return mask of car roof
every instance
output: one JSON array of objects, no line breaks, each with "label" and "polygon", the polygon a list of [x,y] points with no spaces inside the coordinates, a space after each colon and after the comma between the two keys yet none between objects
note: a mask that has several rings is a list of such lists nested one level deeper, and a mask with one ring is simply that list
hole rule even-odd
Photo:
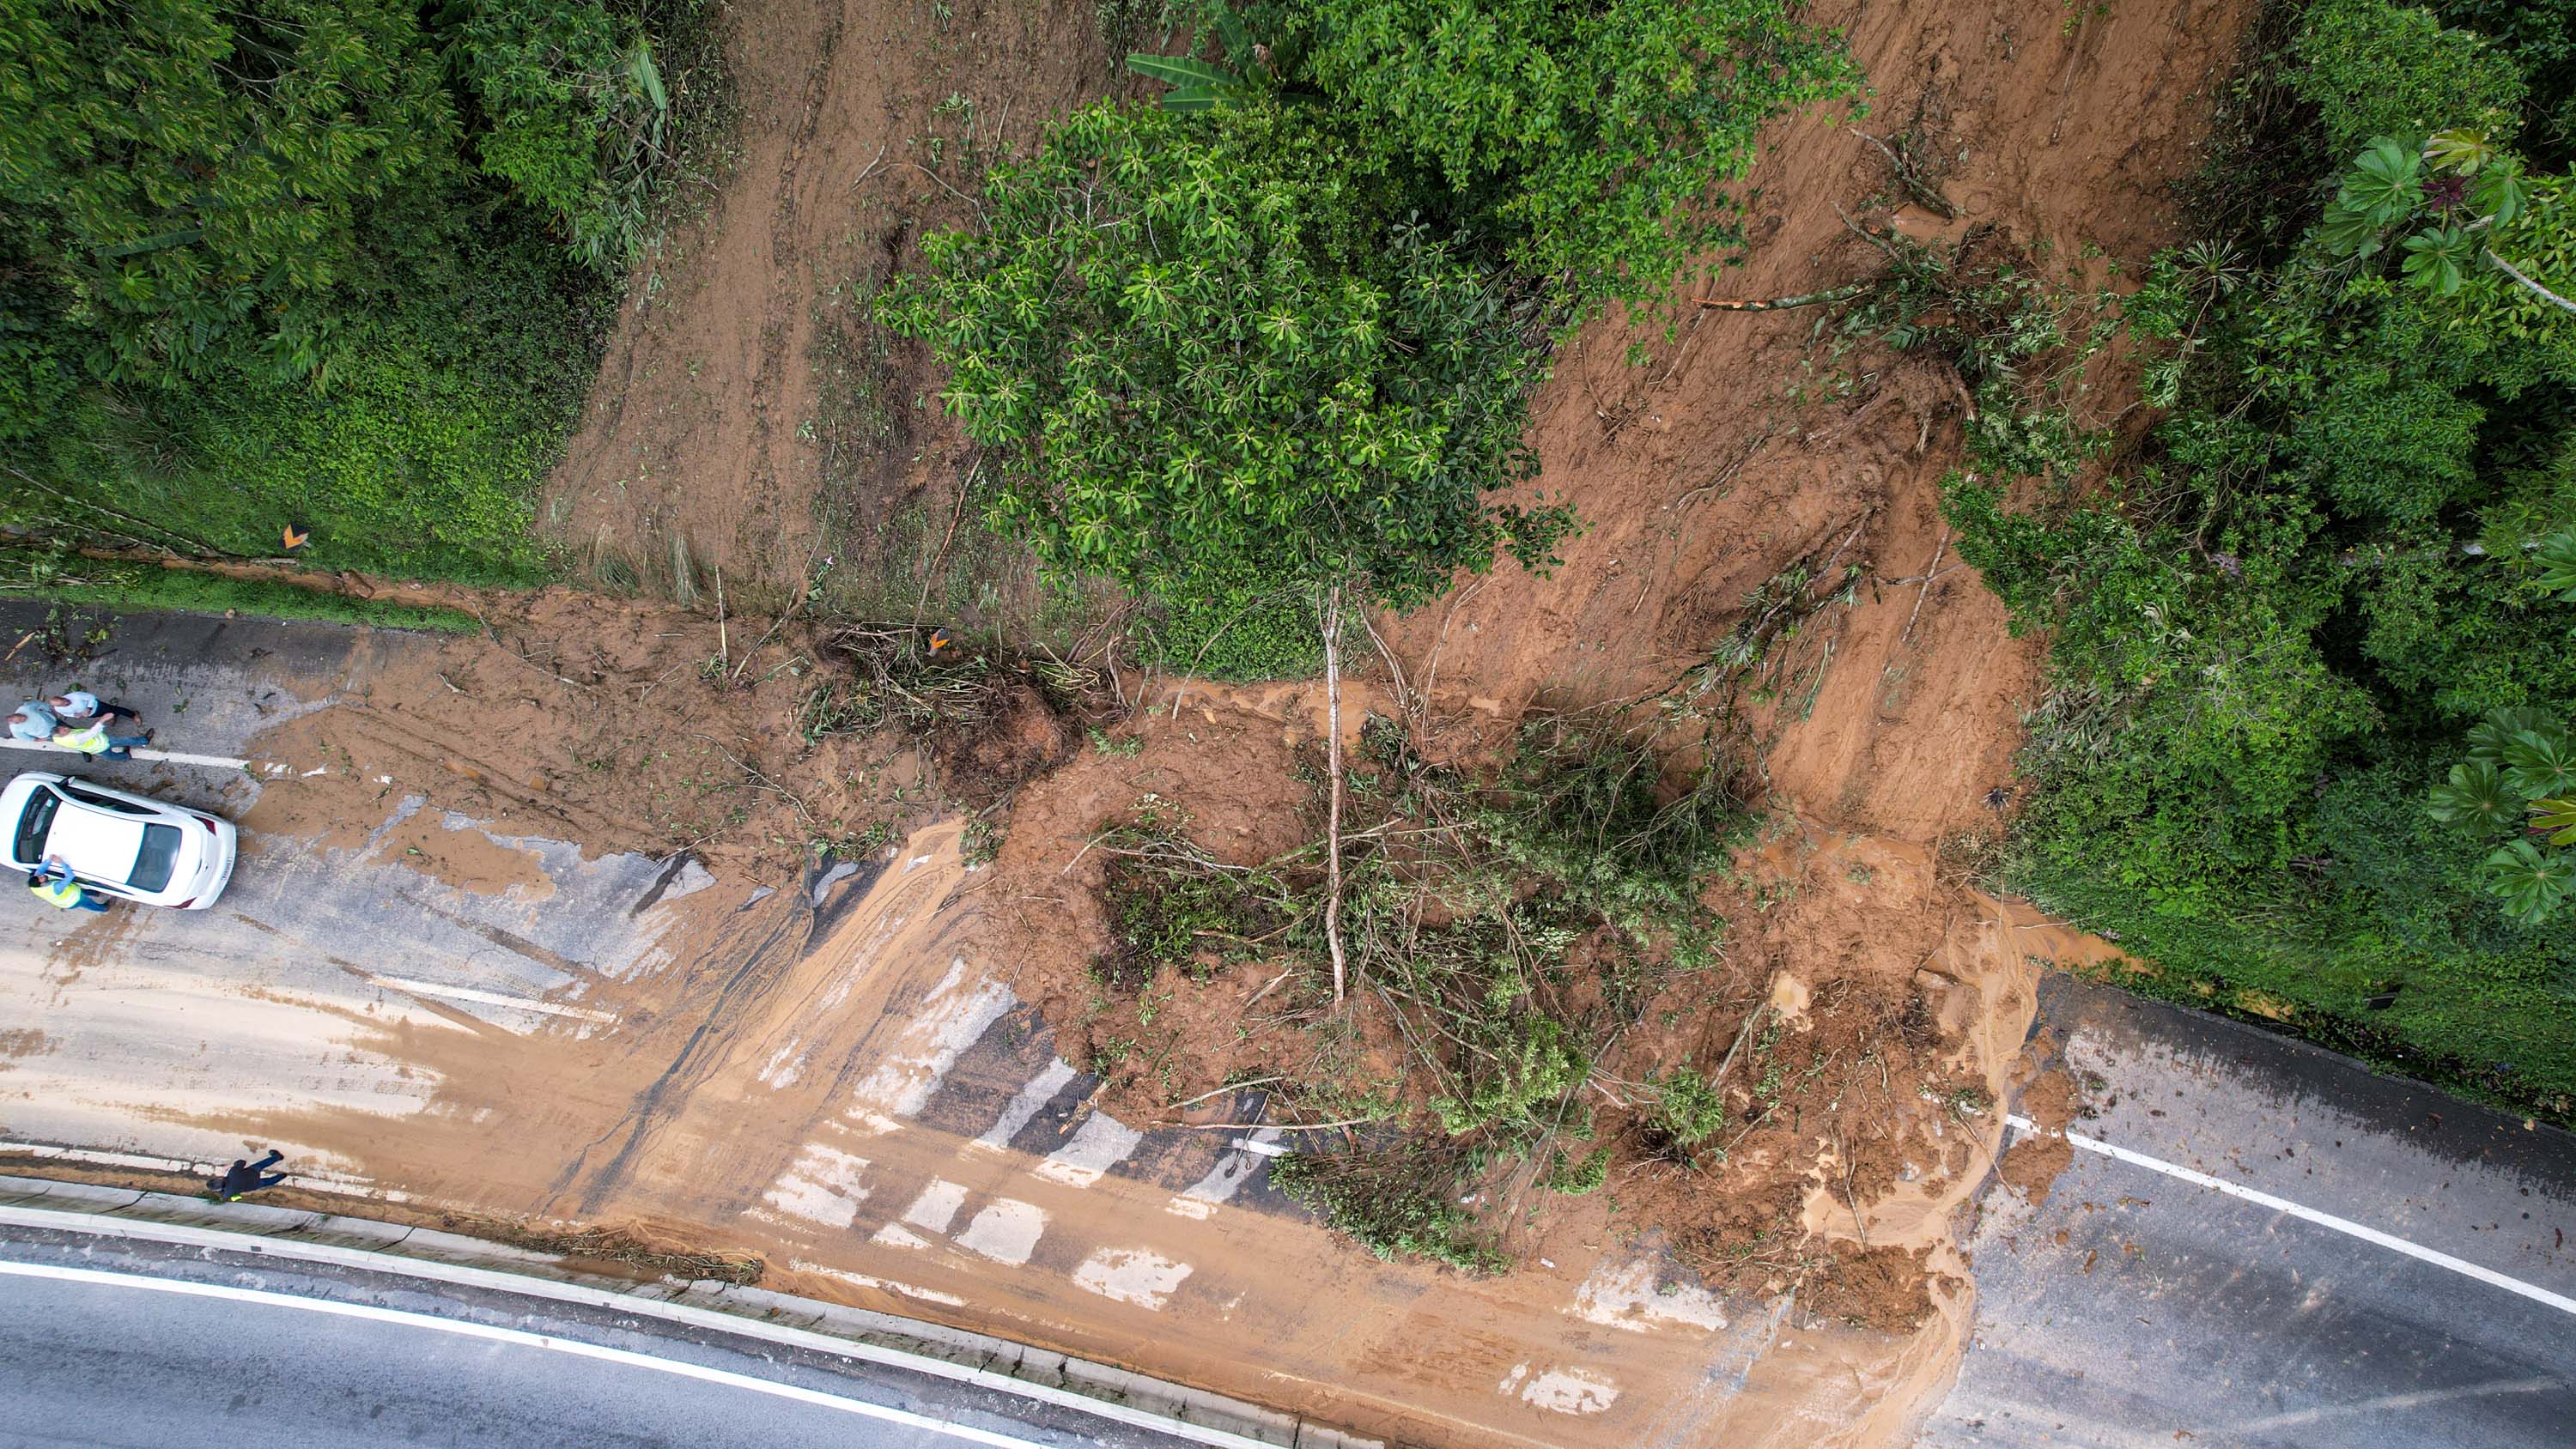
[{"label": "car roof", "polygon": [[68,799],[56,812],[46,843],[47,853],[61,857],[76,874],[123,884],[133,871],[141,849],[146,818],[117,815]]}]

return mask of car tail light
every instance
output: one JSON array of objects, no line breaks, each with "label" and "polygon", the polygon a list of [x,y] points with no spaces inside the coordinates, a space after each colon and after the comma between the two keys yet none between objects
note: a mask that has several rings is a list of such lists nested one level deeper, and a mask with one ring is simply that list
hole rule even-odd
[{"label": "car tail light", "polygon": [[220,838],[220,833],[212,819],[202,815],[197,817],[199,821],[208,831],[210,836]]},{"label": "car tail light", "polygon": [[195,899],[193,898],[177,903],[173,908],[183,910],[191,908],[195,905]]}]

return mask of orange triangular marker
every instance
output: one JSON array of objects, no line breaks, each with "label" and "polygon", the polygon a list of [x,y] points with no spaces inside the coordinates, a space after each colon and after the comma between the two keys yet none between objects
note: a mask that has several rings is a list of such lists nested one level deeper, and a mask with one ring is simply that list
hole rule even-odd
[{"label": "orange triangular marker", "polygon": [[305,544],[309,537],[309,533],[299,531],[290,524],[283,529],[283,539],[285,548],[291,551]]},{"label": "orange triangular marker", "polygon": [[950,644],[951,640],[945,630],[934,630],[930,638],[928,653],[934,655],[942,648]]}]

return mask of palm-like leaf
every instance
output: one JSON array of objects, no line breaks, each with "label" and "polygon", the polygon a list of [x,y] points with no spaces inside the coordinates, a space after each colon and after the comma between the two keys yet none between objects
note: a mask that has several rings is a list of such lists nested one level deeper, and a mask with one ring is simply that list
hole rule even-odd
[{"label": "palm-like leaf", "polygon": [[2507,783],[2526,799],[2550,798],[2576,789],[2576,751],[2563,732],[2526,729],[2516,734],[2503,748]]},{"label": "palm-like leaf", "polygon": [[1193,58],[1134,53],[1127,57],[1128,66],[1140,74],[1175,87],[1202,86],[1216,88],[1232,84],[1237,78],[1232,72]]},{"label": "palm-like leaf", "polygon": [[2433,786],[2427,809],[2435,819],[2455,825],[2501,828],[2518,820],[2524,811],[2523,797],[2506,786],[2501,770],[2492,762],[2473,759],[2452,767],[2447,782]]},{"label": "palm-like leaf", "polygon": [[2526,840],[2516,840],[2490,854],[2485,863],[2485,889],[2501,900],[2507,915],[2527,926],[2546,924],[2576,881],[2576,863],[2564,856],[2544,854]]},{"label": "palm-like leaf", "polygon": [[2496,708],[2468,731],[2466,736],[2471,758],[2501,764],[2505,747],[2519,734],[2525,732],[2554,732],[2557,725],[2545,711],[2525,706]]},{"label": "palm-like leaf", "polygon": [[2549,843],[2558,846],[2576,845],[2576,797],[2552,797],[2530,801],[2530,824],[2532,828],[2549,832]]},{"label": "palm-like leaf", "polygon": [[2403,271],[2410,281],[2441,296],[2451,296],[2465,284],[2467,264],[2474,258],[2475,246],[2469,233],[2460,227],[2436,227],[2426,229],[2406,239],[2403,245],[2407,255],[2403,263]]},{"label": "palm-like leaf", "polygon": [[2481,165],[2495,158],[2497,151],[2484,133],[2463,129],[2453,129],[2434,134],[2425,145],[2423,156],[2434,166],[2466,176],[2475,174]]},{"label": "palm-like leaf", "polygon": [[2534,551],[2533,557],[2539,569],[2538,581],[2543,588],[2558,593],[2562,601],[2576,602],[2576,532],[2559,532],[2540,541]]},{"label": "palm-like leaf", "polygon": [[2336,200],[2343,206],[2364,214],[2373,226],[2384,226],[2408,214],[2422,201],[2422,156],[2389,137],[2374,138],[2353,161]]}]

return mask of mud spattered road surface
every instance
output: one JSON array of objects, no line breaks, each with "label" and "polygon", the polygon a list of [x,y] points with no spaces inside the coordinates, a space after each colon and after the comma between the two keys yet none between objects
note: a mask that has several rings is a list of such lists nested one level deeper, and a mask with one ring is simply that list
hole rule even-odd
[{"label": "mud spattered road surface", "polygon": [[[1928,1449],[1981,1445],[2530,1446],[2566,1445],[2576,1427],[2576,1144],[2566,1134],[2381,1077],[2322,1050],[2060,977],[2043,994],[2039,1029],[2090,1087],[2091,1111],[2070,1130],[2135,1157],[2081,1149],[2035,1207],[2010,1189],[1992,1192],[1973,1244],[1980,1298],[1976,1329],[1954,1390],[1918,1441]],[[2355,1227],[2385,1235],[2450,1265],[2354,1234]],[[2176,1175],[2177,1170],[2220,1180],[2236,1193]]]},{"label": "mud spattered road surface", "polygon": [[[1097,1080],[1067,1064],[1009,967],[967,945],[966,921],[1025,903],[989,898],[960,858],[957,823],[927,829],[894,851],[768,883],[712,873],[685,856],[602,855],[433,807],[398,763],[331,797],[367,805],[298,833],[252,830],[230,895],[209,913],[118,911],[90,921],[16,908],[0,928],[0,1125],[19,1154],[45,1152],[51,1171],[183,1171],[275,1143],[305,1184],[486,1219],[617,1224],[680,1246],[761,1253],[773,1287],[961,1324],[1153,1370],[1388,1436],[1433,1443],[1686,1445],[1800,1423],[1857,1376],[1897,1402],[1939,1387],[1939,1344],[1790,1327],[1790,1305],[1720,1299],[1674,1271],[1656,1244],[1606,1234],[1495,1280],[1375,1261],[1326,1234],[1267,1185],[1269,1156],[1294,1141],[1252,1128],[1253,1100],[1218,1097],[1174,1121],[1125,1121],[1094,1107]],[[194,750],[256,753],[264,726],[363,689],[388,658],[428,644],[195,620],[129,620],[84,677],[135,704]],[[229,775],[28,755],[244,816],[273,781],[372,766],[334,752]]]}]

